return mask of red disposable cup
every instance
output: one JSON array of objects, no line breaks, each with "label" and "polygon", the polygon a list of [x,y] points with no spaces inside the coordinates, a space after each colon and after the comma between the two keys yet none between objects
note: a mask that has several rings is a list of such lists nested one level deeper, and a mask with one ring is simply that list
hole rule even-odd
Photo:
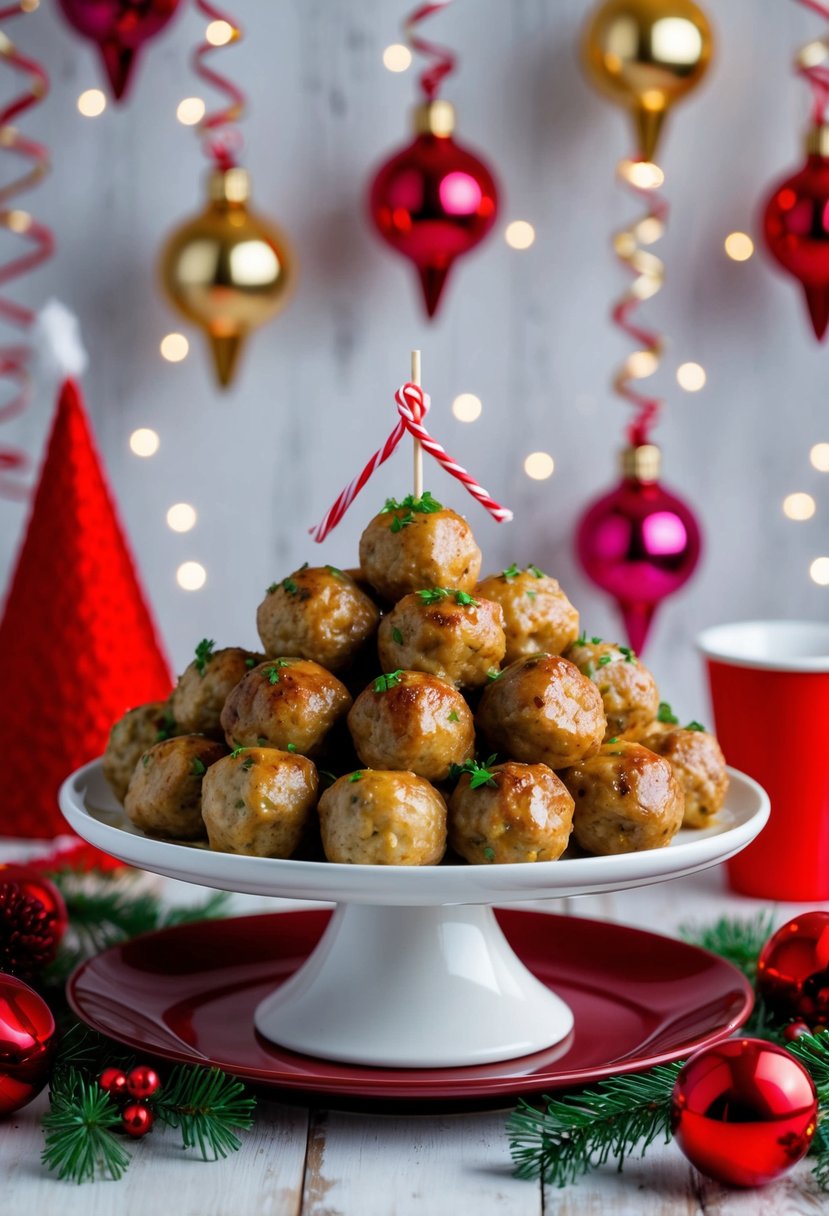
[{"label": "red disposable cup", "polygon": [[738,892],[766,899],[807,902],[829,900],[829,623],[794,621],[750,621],[711,627],[698,636],[698,645],[706,660],[717,734],[728,763],[757,780],[768,792],[772,806],[769,822],[756,839],[727,863],[730,886]]}]

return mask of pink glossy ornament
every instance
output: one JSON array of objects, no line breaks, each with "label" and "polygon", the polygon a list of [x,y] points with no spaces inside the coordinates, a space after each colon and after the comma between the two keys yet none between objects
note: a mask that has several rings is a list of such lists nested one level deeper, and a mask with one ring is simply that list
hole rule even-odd
[{"label": "pink glossy ornament", "polygon": [[829,125],[818,125],[809,132],[806,146],[807,156],[805,164],[798,172],[775,185],[765,205],[763,227],[767,249],[780,265],[801,283],[814,330],[818,339],[822,340],[829,325]]},{"label": "pink glossy ornament", "polygon": [[672,1126],[675,1139],[686,1156],[703,1174],[733,1186],[754,1187],[769,1183],[790,1169],[807,1151],[816,1128],[818,1103],[814,1084],[803,1066],[786,1050],[763,1040],[740,1038],[702,1049],[690,1058],[677,1077],[672,1099]]},{"label": "pink glossy ornament", "polygon": [[829,912],[822,910],[802,913],[785,924],[769,938],[758,960],[757,987],[769,1009],[780,1019],[798,1019],[812,1029],[829,1026]]},{"label": "pink glossy ornament", "polygon": [[127,91],[138,54],[144,43],[155,36],[170,20],[179,5],[179,0],[59,0],[60,6],[69,24],[82,36],[94,42],[98,47],[115,99],[120,100]]},{"label": "pink glossy ornament", "polygon": [[664,599],[673,594],[689,579],[699,560],[701,545],[700,528],[691,509],[659,483],[660,450],[652,444],[644,444],[622,452],[622,481],[611,491],[590,504],[578,525],[576,544],[578,557],[589,579],[615,599],[622,615],[630,644],[638,653],[643,650],[655,611]]},{"label": "pink glossy ornament", "polygon": [[414,264],[421,284],[428,317],[435,316],[449,272],[456,258],[468,253],[484,239],[496,221],[498,203],[496,183],[488,167],[476,155],[453,140],[454,110],[449,103],[440,99],[426,102],[415,109],[415,140],[383,165],[374,178],[370,189],[369,208],[372,222],[385,241]]},{"label": "pink glossy ornament", "polygon": [[52,1014],[43,998],[21,980],[5,974],[0,974],[0,1119],[27,1105],[43,1088],[48,1079],[56,1038],[56,1028]]}]

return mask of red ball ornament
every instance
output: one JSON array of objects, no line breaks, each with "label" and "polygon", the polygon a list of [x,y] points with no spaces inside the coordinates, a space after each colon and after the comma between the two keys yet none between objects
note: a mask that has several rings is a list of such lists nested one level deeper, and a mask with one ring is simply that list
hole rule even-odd
[{"label": "red ball ornament", "polygon": [[701,547],[700,528],[691,509],[659,483],[660,452],[653,444],[644,444],[624,450],[620,484],[588,506],[578,526],[576,541],[577,555],[588,577],[617,601],[631,646],[640,652],[644,647],[655,610],[664,599],[678,590],[691,577],[699,559]]},{"label": "red ball ornament", "polygon": [[734,1186],[751,1187],[763,1185],[782,1175],[806,1154],[816,1128],[818,1103],[815,1087],[808,1073],[789,1052],[763,1040],[740,1038],[702,1049],[689,1060],[677,1077],[672,1099],[672,1130],[681,1150],[702,1174]]},{"label": "red ball ornament", "polygon": [[801,283],[814,330],[818,339],[822,340],[829,324],[829,125],[818,125],[807,136],[807,156],[804,166],[795,174],[778,183],[773,189],[765,205],[763,227],[767,248],[778,263]]},{"label": "red ball ornament", "polygon": [[99,1086],[115,1098],[121,1097],[125,1095],[127,1091],[127,1078],[123,1071],[115,1067],[108,1067],[102,1073],[99,1079]]},{"label": "red ball ornament", "polygon": [[48,1078],[55,1044],[55,1021],[45,1001],[25,983],[9,975],[0,974],[0,1117],[10,1114],[29,1103],[43,1088]]},{"label": "red ball ornament", "polygon": [[795,1019],[804,1021],[811,1029],[829,1025],[829,911],[813,911],[796,917],[777,930],[767,942],[758,960],[757,987],[767,1005],[775,1016],[783,1020]]},{"label": "red ball ornament", "polygon": [[122,1125],[127,1134],[135,1138],[139,1138],[145,1135],[153,1128],[154,1116],[148,1107],[137,1102],[125,1105],[122,1115]]},{"label": "red ball ornament", "polygon": [[146,1065],[139,1065],[132,1069],[126,1078],[126,1089],[131,1096],[137,1099],[146,1099],[155,1094],[160,1089],[160,1080],[155,1070]]},{"label": "red ball ornament", "polygon": [[425,102],[415,109],[415,140],[383,165],[374,178],[370,192],[369,206],[372,222],[385,241],[413,263],[420,279],[427,315],[435,316],[450,269],[456,258],[466,254],[481,242],[495,223],[497,214],[497,185],[488,167],[476,155],[453,140],[454,110],[449,102],[438,99]]},{"label": "red ball ornament", "polygon": [[180,0],[59,0],[60,6],[69,24],[82,36],[97,44],[116,100],[120,100],[126,93],[139,50],[167,24],[177,9]]},{"label": "red ball ornament", "polygon": [[50,930],[53,941],[52,959],[68,927],[69,918],[64,899],[55,884],[43,874],[27,866],[8,863],[0,865],[0,884],[4,880],[11,880],[31,898],[38,899],[50,917]]}]

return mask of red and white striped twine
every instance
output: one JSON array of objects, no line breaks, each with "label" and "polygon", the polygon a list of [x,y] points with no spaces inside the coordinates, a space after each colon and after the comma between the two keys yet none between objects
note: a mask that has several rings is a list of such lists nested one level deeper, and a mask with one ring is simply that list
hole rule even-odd
[{"label": "red and white striped twine", "polygon": [[354,500],[375,471],[389,458],[407,431],[441,464],[444,469],[457,479],[474,498],[499,522],[511,520],[513,516],[511,511],[497,503],[474,479],[468,471],[450,457],[445,450],[425,429],[423,422],[430,407],[430,399],[417,384],[406,382],[395,394],[399,420],[383,447],[375,452],[361,472],[341,493],[318,526],[309,530],[315,541],[320,544],[341,520]]}]

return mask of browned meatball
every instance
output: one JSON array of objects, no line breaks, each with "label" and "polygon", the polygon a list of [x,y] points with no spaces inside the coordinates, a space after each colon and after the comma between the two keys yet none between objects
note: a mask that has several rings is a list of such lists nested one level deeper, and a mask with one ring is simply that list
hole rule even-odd
[{"label": "browned meatball", "polygon": [[206,639],[196,647],[196,656],[181,676],[171,698],[172,712],[183,733],[202,733],[217,739],[223,739],[220,717],[227,696],[249,670],[262,661],[265,656],[239,647],[231,647],[213,651],[214,643]]},{"label": "browned meatball", "polygon": [[126,813],[134,824],[148,834],[185,840],[202,839],[206,834],[201,812],[202,781],[209,767],[226,755],[224,746],[201,735],[187,735],[166,740],[153,745],[143,754],[133,773],[124,802]]},{"label": "browned meatball", "polygon": [[473,755],[475,738],[473,717],[464,699],[452,685],[434,675],[413,671],[396,671],[378,677],[356,700],[348,716],[348,724],[360,762],[374,769],[408,770],[430,781],[445,780],[452,764],[461,764]]},{"label": "browned meatball", "polygon": [[434,587],[406,595],[382,621],[378,635],[378,649],[381,666],[386,670],[403,669],[429,672],[451,683],[470,688],[485,685],[490,672],[497,671],[503,659],[505,648],[502,611],[499,605],[489,600],[474,598],[462,590]]},{"label": "browned meatball", "polygon": [[599,753],[562,772],[561,777],[575,800],[573,833],[580,846],[589,852],[602,855],[634,852],[667,846],[682,825],[684,794],[666,761],[638,743],[619,741],[603,745]]},{"label": "browned meatball", "polygon": [[375,633],[380,616],[378,607],[349,574],[331,566],[310,568],[306,565],[278,583],[271,584],[257,611],[257,629],[268,656],[293,655],[312,660],[331,670],[340,670],[354,659]]},{"label": "browned meatball", "polygon": [[675,777],[685,792],[684,827],[698,828],[707,827],[722,806],[728,789],[729,781],[724,757],[716,738],[695,724],[692,728],[670,727],[647,735],[643,742],[646,747],[669,761]]},{"label": "browned meatball", "polygon": [[249,748],[233,753],[212,766],[205,776],[202,795],[202,813],[211,849],[232,853],[278,858],[290,858],[301,842],[316,802],[318,779],[314,763],[303,756],[273,749]]},{"label": "browned meatball", "polygon": [[595,683],[601,693],[607,724],[605,739],[618,738],[636,741],[643,738],[655,716],[659,705],[659,694],[655,679],[630,648],[582,636],[569,650],[566,657],[578,666],[581,672]]},{"label": "browned meatball", "polygon": [[[389,505],[368,524],[360,539],[359,552],[361,569],[380,597],[392,603],[418,588],[443,586],[472,591],[480,572],[481,554],[468,523],[453,510],[441,507],[427,494],[421,500],[405,500],[402,505]],[[417,503],[428,505],[428,510],[419,509]]]},{"label": "browned meatball", "polygon": [[454,850],[472,864],[550,861],[558,859],[566,848],[572,827],[573,799],[560,779],[544,764],[528,765],[510,761],[490,768],[491,778],[473,788],[471,774],[463,774],[449,802],[449,843]]},{"label": "browned meatball", "polygon": [[446,848],[446,805],[441,795],[426,781],[410,772],[366,769],[341,777],[322,796],[318,805],[323,846],[328,861],[352,864],[410,865],[431,865],[440,863]]},{"label": "browned meatball", "polygon": [[512,565],[497,575],[489,576],[478,584],[475,594],[500,603],[504,614],[506,641],[505,663],[537,653],[563,654],[579,635],[579,615],[555,579],[547,575],[536,566],[530,565],[523,571]]},{"label": "browned meatball", "polygon": [[331,730],[348,712],[353,700],[344,685],[333,675],[314,661],[292,658],[274,658],[250,670],[228,697],[220,720],[230,747],[269,747],[311,755],[318,754]]},{"label": "browned meatball", "polygon": [[543,763],[554,769],[565,767],[599,750],[605,729],[605,721],[601,698],[597,688],[572,663],[560,656],[538,655],[516,661],[507,667],[492,681],[483,694],[476,719],[479,728],[495,749],[516,759],[530,763]]},{"label": "browned meatball", "polygon": [[143,753],[154,744],[176,734],[178,727],[173,717],[168,701],[157,701],[131,709],[113,725],[103,757],[102,765],[104,774],[118,801],[123,803],[133,772]]}]

